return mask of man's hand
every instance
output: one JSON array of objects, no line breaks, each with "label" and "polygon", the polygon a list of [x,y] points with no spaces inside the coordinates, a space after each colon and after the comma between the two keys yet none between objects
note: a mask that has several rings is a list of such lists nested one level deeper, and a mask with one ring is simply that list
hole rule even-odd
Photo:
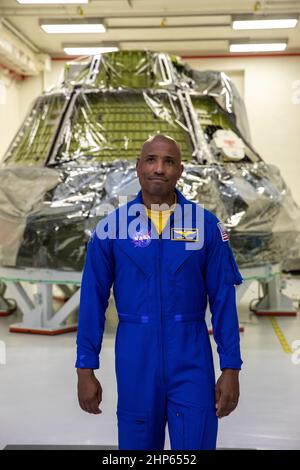
[{"label": "man's hand", "polygon": [[238,403],[239,397],[239,380],[238,378],[239,370],[231,369],[223,369],[222,373],[218,380],[216,384],[215,390],[216,414],[219,419],[230,414],[236,407]]},{"label": "man's hand", "polygon": [[94,374],[93,369],[77,369],[78,381],[78,400],[81,408],[85,411],[89,413],[96,414],[101,414],[102,412],[99,407],[102,400],[102,388],[100,383],[97,379]]}]

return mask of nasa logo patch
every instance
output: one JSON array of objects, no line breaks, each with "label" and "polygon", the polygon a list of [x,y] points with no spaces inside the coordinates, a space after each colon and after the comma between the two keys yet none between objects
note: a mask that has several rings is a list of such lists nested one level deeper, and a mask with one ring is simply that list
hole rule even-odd
[{"label": "nasa logo patch", "polygon": [[151,231],[144,232],[138,231],[140,232],[135,232],[135,233],[132,240],[134,247],[143,248],[148,246],[151,242]]}]

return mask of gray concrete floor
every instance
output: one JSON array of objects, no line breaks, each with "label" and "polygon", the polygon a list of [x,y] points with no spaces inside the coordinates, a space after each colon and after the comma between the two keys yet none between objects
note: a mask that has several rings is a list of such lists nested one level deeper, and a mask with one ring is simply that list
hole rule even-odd
[{"label": "gray concrete floor", "polygon": [[[25,445],[34,446],[99,446],[110,448],[117,446],[116,405],[117,400],[114,367],[114,333],[116,321],[111,304],[107,319],[107,329],[104,337],[101,355],[101,370],[96,372],[103,389],[102,415],[91,415],[83,412],[77,404],[76,375],[74,366],[75,356],[75,333],[51,337],[13,333],[8,332],[9,324],[20,321],[21,313],[17,312],[8,317],[0,318],[0,340],[5,341],[7,358],[6,365],[0,365],[0,447]],[[300,365],[292,364],[291,355],[284,351],[268,318],[259,318],[250,313],[248,308],[250,300],[257,297],[257,283],[253,282],[238,307],[240,322],[245,328],[245,332],[241,334],[241,346],[244,363],[242,372],[240,376],[241,394],[239,406],[231,416],[221,419],[219,423],[218,448],[280,449],[300,449]],[[300,313],[297,317],[276,319],[289,345],[295,340],[300,340]],[[300,296],[300,279],[287,280],[287,286],[284,292],[293,297],[297,306]],[[218,363],[213,340],[212,340],[216,370]],[[169,449],[169,440],[167,435],[165,448]]]}]

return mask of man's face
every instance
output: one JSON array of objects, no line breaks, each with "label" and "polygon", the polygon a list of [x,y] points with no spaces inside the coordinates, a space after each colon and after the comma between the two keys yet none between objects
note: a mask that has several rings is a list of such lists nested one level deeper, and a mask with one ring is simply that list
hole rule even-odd
[{"label": "man's face", "polygon": [[136,166],[137,173],[142,189],[152,196],[164,196],[169,194],[173,191],[176,184],[181,175],[184,168],[181,162],[180,153],[175,144],[171,141],[157,139],[151,142],[144,144],[140,157],[137,161]]}]

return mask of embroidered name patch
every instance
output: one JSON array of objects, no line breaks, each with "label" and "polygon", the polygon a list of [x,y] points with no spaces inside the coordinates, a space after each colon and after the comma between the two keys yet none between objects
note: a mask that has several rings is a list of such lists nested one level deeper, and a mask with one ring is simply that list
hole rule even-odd
[{"label": "embroidered name patch", "polygon": [[224,242],[229,240],[229,238],[224,225],[222,222],[218,222],[220,223],[217,223],[217,225],[220,231],[222,239]]},{"label": "embroidered name patch", "polygon": [[199,232],[198,228],[192,228],[188,229],[180,228],[171,228],[171,240],[178,241],[191,242],[195,242],[199,241]]}]

